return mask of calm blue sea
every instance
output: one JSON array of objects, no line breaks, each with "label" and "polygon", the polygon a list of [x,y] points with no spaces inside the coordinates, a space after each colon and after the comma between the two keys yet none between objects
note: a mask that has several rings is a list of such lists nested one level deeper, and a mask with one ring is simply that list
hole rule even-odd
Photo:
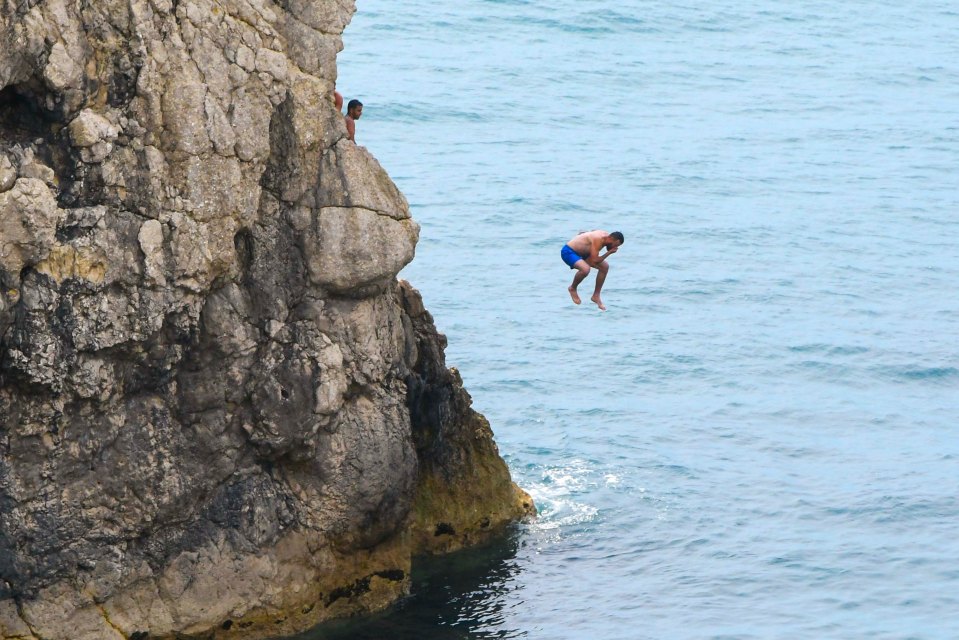
[{"label": "calm blue sea", "polygon": [[[456,2],[361,0],[339,59],[339,90],[365,103],[356,138],[376,155],[408,197],[423,231],[415,261],[401,274],[421,290],[439,328],[449,336],[448,363],[460,369],[477,408],[489,418],[515,479],[534,496],[541,518],[483,550],[439,560],[420,569],[412,598],[373,620],[318,629],[303,638],[546,639],[959,639],[959,7],[954,0],[864,1],[460,0]],[[627,242],[611,260],[604,312],[570,303],[560,248],[578,229],[622,230]]]}]

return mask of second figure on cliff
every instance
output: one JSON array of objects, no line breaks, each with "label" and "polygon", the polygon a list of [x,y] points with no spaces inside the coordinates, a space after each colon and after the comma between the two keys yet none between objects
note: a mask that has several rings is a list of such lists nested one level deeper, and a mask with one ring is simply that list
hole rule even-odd
[{"label": "second figure on cliff", "polygon": [[355,121],[361,117],[363,108],[363,104],[358,99],[351,99],[347,106],[347,112],[345,116],[345,121],[349,140],[356,142],[355,141]]}]

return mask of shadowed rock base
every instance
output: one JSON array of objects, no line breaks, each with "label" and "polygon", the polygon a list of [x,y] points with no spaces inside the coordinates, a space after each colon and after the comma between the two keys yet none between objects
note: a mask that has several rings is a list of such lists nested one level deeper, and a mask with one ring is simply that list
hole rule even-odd
[{"label": "shadowed rock base", "polygon": [[413,505],[412,533],[415,553],[442,553],[483,542],[500,531],[504,525],[536,513],[531,497],[514,484],[493,439],[493,433],[486,418],[471,408],[471,398],[465,389],[458,371],[445,366],[445,337],[437,332],[431,316],[424,308],[419,294],[403,281],[399,289],[405,311],[411,320],[418,350],[408,382],[412,429],[419,462],[419,473]]},{"label": "shadowed rock base", "polygon": [[94,600],[91,592],[77,592],[72,585],[59,585],[44,590],[18,607],[7,600],[0,608],[0,637],[5,639],[94,639],[267,638],[290,635],[330,618],[374,611],[388,605],[409,590],[409,539],[403,535],[368,552],[344,557],[329,548],[311,549],[311,540],[299,533],[292,533],[261,553],[245,553],[229,548],[206,547],[180,557],[157,579],[144,579],[100,603]]}]

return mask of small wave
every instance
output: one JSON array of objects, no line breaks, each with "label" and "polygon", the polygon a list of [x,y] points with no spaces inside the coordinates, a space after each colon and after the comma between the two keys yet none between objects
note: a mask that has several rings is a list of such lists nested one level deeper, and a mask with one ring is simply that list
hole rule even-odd
[{"label": "small wave", "polygon": [[959,378],[959,368],[953,367],[921,367],[913,365],[905,365],[901,366],[885,366],[874,369],[879,377],[904,382],[920,382],[943,383],[951,382]]},{"label": "small wave", "polygon": [[836,346],[829,349],[828,353],[831,355],[857,355],[869,352],[869,349],[865,347],[855,346]]},{"label": "small wave", "polygon": [[689,468],[683,465],[671,464],[661,464],[653,466],[656,469],[660,469],[685,478],[697,478],[696,474]]},{"label": "small wave", "polygon": [[609,27],[600,25],[595,26],[591,26],[580,24],[572,24],[558,20],[554,18],[545,18],[526,16],[513,19],[509,21],[523,26],[532,27],[538,27],[550,30],[561,31],[565,33],[590,35],[605,34],[609,34],[614,31]]},{"label": "small wave", "polygon": [[954,518],[959,508],[955,499],[951,497],[936,499],[916,499],[904,496],[884,496],[872,504],[841,507],[829,507],[822,510],[827,515],[859,519],[866,518],[880,524],[903,523],[911,523],[928,520],[934,522],[942,522],[946,518]]},{"label": "small wave", "polygon": [[422,103],[406,103],[387,102],[380,104],[371,104],[370,112],[375,114],[381,121],[407,123],[430,121],[428,122],[482,122],[486,120],[486,116],[475,110],[449,108],[437,111],[434,105]]},{"label": "small wave", "polygon": [[789,347],[790,351],[805,353],[808,352],[821,352],[828,349],[829,345],[822,343],[812,343]]},{"label": "small wave", "polygon": [[811,343],[807,344],[791,346],[787,349],[792,352],[801,353],[824,353],[828,355],[838,356],[857,355],[863,354],[869,352],[868,348],[860,346],[848,345],[832,345],[824,343]]},{"label": "small wave", "polygon": [[831,374],[836,377],[843,377],[850,372],[849,368],[841,365],[837,365],[833,363],[817,360],[805,360],[797,363],[795,366],[802,370],[806,370],[821,373],[826,373]]}]

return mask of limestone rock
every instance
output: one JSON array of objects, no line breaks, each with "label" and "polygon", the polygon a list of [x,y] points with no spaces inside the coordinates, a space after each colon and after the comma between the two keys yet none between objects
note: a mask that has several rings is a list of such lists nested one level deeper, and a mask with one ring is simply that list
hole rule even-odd
[{"label": "limestone rock", "polygon": [[54,242],[58,219],[58,211],[55,199],[45,183],[34,178],[24,178],[19,180],[14,188],[0,195],[0,276],[5,286],[15,288],[19,283],[21,270],[30,264],[34,264],[46,257]]},{"label": "limestone rock", "polygon": [[365,291],[367,287],[395,279],[396,273],[412,260],[418,235],[418,226],[411,220],[395,220],[366,209],[327,207],[318,211],[313,229],[307,235],[303,249],[311,281],[335,293],[347,295],[352,291]]},{"label": "limestone rock", "polygon": [[408,204],[393,182],[366,149],[344,140],[322,155],[320,169],[320,178],[317,190],[317,201],[341,207],[350,207],[367,209],[380,212],[401,221],[410,217]]},{"label": "limestone rock", "polygon": [[318,621],[382,608],[407,591],[413,555],[470,545],[532,510],[531,501],[512,483],[484,418],[473,411],[458,374],[444,365],[444,342],[414,289],[395,276],[414,256],[419,231],[405,199],[370,152],[349,142],[331,99],[341,35],[354,10],[353,0],[109,0],[79,3],[62,0],[7,1],[0,10],[0,640],[209,637],[262,638],[298,632]]},{"label": "limestone rock", "polygon": [[70,137],[74,147],[78,148],[83,162],[90,164],[101,163],[113,150],[113,141],[118,137],[118,130],[105,118],[89,109],[84,109],[73,119],[68,127]]},{"label": "limestone rock", "polygon": [[0,155],[0,193],[8,191],[12,188],[17,178],[17,171],[6,154]]},{"label": "limestone rock", "polygon": [[117,138],[118,131],[108,120],[90,109],[83,109],[71,122],[68,127],[73,146],[81,148],[91,147],[100,142],[111,142]]}]

